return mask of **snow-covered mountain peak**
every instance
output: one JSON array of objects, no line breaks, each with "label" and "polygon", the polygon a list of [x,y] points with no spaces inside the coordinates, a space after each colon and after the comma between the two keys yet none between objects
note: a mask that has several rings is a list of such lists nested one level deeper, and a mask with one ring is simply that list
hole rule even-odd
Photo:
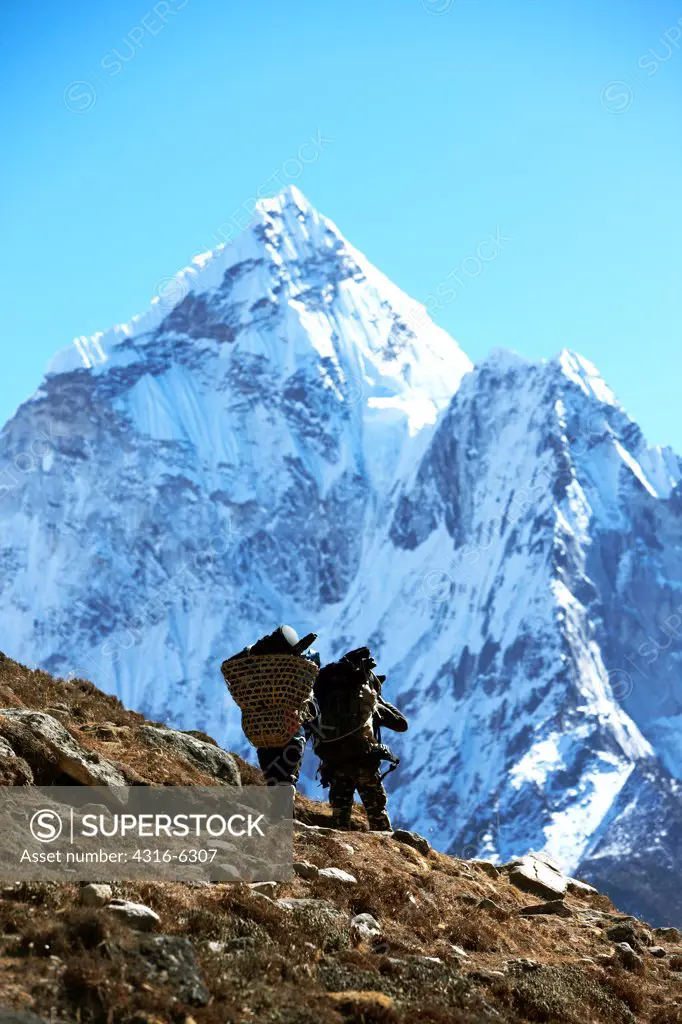
[{"label": "snow-covered mountain peak", "polygon": [[573,350],[564,348],[553,360],[565,377],[581,388],[588,395],[592,395],[600,402],[620,408],[620,404],[611,390],[606,384],[593,363]]},{"label": "snow-covered mountain peak", "polygon": [[236,349],[279,366],[282,379],[314,360],[325,383],[341,402],[366,405],[384,418],[396,415],[406,420],[411,434],[434,422],[440,409],[447,404],[471,364],[454,340],[430,320],[424,308],[400,291],[342,236],[335,224],[317,212],[297,188],[290,186],[274,197],[257,202],[252,222],[231,244],[200,255],[160,287],[146,312],[105,332],[80,337],[54,357],[47,369],[50,375],[84,367],[98,374],[111,365],[124,367],[149,357],[149,350],[163,337],[189,333],[200,349],[210,344]]}]

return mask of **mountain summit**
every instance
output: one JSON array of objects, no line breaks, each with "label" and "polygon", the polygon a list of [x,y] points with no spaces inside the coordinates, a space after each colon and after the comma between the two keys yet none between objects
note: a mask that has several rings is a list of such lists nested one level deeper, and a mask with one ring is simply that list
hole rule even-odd
[{"label": "mountain summit", "polygon": [[590,362],[567,350],[539,365],[498,349],[474,369],[458,345],[363,257],[294,188],[258,204],[252,225],[232,244],[197,258],[164,288],[147,313],[125,325],[77,342],[55,357],[39,390],[18,411],[0,436],[3,479],[2,609],[8,654],[57,674],[86,676],[139,711],[183,728],[204,728],[243,751],[238,715],[219,678],[220,661],[281,621],[319,632],[324,659],[369,641],[387,678],[388,695],[412,716],[394,799],[401,819],[449,850],[506,859],[536,848],[598,880],[623,905],[661,924],[682,913],[673,859],[682,834],[677,780],[682,775],[680,653],[682,630],[682,464],[671,450],[650,448]]}]

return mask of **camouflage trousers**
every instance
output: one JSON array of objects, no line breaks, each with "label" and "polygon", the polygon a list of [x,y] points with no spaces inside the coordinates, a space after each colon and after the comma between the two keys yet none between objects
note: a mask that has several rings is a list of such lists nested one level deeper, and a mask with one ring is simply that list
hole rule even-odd
[{"label": "camouflage trousers", "polygon": [[333,827],[350,831],[354,794],[356,789],[365,808],[370,829],[378,831],[391,831],[391,823],[386,809],[387,797],[378,769],[359,769],[351,772],[347,771],[343,772],[337,770],[329,773],[329,803],[332,809]]}]

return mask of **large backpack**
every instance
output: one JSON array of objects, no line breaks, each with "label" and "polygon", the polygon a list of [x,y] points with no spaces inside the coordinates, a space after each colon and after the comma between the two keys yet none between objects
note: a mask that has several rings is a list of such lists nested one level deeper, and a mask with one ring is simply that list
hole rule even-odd
[{"label": "large backpack", "polygon": [[320,670],[315,683],[314,692],[320,712],[313,740],[314,751],[324,763],[340,764],[361,758],[369,753],[377,744],[373,727],[373,719],[378,706],[377,691],[371,683],[371,671],[362,663],[362,659],[345,658],[326,666]]}]

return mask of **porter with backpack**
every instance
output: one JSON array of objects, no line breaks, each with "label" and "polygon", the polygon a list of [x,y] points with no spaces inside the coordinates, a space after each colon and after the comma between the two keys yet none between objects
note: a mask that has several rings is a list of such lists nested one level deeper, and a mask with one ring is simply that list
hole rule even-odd
[{"label": "porter with backpack", "polygon": [[[341,659],[322,668],[315,681],[314,694],[320,712],[313,730],[313,747],[320,760],[319,774],[322,785],[329,788],[329,799],[335,828],[350,829],[354,794],[357,789],[365,808],[370,829],[380,831],[391,830],[391,824],[386,810],[387,798],[382,779],[397,766],[398,760],[389,748],[381,742],[381,725],[400,733],[408,729],[406,718],[382,697],[381,690],[385,677],[374,674],[376,664],[368,647],[362,647],[349,652]],[[389,768],[382,773],[382,762],[388,762]]]}]

